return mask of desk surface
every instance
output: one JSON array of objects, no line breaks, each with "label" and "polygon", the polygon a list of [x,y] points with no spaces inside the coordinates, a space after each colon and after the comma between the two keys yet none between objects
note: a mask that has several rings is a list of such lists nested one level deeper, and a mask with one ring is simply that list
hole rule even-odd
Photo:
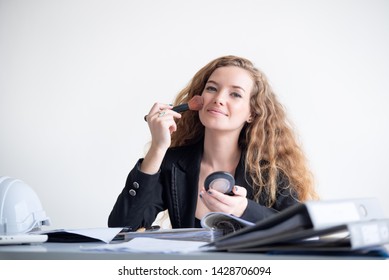
[{"label": "desk surface", "polygon": [[105,244],[100,242],[76,243],[58,243],[46,242],[46,243],[30,245],[4,245],[0,246],[0,260],[100,260],[132,260],[161,260],[165,259],[170,260],[206,260],[210,259],[225,260],[260,260],[291,259],[377,259],[377,257],[362,256],[336,256],[314,255],[278,255],[251,253],[208,252],[176,253],[172,254],[156,253],[140,253],[85,251],[80,249],[81,246],[92,246]]}]

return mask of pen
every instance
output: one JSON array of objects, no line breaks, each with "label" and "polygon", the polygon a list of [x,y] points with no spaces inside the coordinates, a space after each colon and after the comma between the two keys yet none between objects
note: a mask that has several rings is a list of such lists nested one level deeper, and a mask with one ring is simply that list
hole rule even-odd
[{"label": "pen", "polygon": [[135,231],[138,232],[152,231],[156,231],[160,229],[160,226],[156,225],[154,225],[146,228],[144,227],[140,228],[137,230]]}]

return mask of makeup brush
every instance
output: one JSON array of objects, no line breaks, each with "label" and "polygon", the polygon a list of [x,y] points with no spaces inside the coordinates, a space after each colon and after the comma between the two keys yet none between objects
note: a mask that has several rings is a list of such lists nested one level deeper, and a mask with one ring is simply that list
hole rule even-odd
[{"label": "makeup brush", "polygon": [[[203,100],[202,96],[198,95],[196,95],[187,103],[181,104],[176,106],[172,108],[172,110],[179,113],[182,112],[189,110],[194,111],[198,111],[202,109],[203,105]],[[147,115],[146,116],[145,114],[144,119],[147,123]]]}]

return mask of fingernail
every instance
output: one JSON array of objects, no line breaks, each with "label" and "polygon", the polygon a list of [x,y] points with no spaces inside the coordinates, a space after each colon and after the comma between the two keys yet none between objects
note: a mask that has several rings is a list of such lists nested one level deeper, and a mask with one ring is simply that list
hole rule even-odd
[{"label": "fingernail", "polygon": [[235,186],[235,191],[238,191],[238,187]]},{"label": "fingernail", "polygon": [[202,193],[201,194],[200,192],[199,197],[202,198]]},{"label": "fingernail", "polygon": [[208,194],[212,194],[212,191],[208,190],[210,191],[207,191]]}]

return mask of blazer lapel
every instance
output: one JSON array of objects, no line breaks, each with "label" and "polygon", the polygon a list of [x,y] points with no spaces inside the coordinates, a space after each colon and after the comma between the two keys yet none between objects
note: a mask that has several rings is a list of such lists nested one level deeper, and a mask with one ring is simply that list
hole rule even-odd
[{"label": "blazer lapel", "polygon": [[[172,180],[171,185],[172,198],[173,198],[172,204],[174,219],[177,223],[172,227],[194,227],[194,218],[196,209],[198,194],[198,184],[202,150],[201,146],[198,145],[193,147],[193,151],[189,156],[179,159],[177,163],[173,163],[171,176]],[[183,217],[193,217],[193,219],[188,219]]]}]

